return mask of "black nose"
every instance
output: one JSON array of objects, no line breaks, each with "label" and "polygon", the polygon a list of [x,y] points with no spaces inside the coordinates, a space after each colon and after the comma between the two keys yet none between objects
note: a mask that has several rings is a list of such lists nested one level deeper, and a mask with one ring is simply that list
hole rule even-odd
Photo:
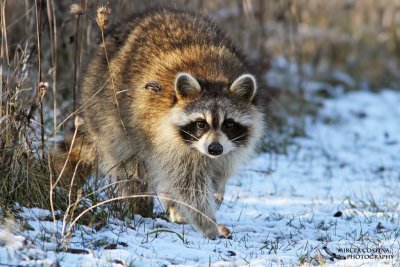
[{"label": "black nose", "polygon": [[221,144],[217,143],[211,143],[208,148],[209,153],[212,155],[218,155],[222,154],[223,150],[223,148]]}]

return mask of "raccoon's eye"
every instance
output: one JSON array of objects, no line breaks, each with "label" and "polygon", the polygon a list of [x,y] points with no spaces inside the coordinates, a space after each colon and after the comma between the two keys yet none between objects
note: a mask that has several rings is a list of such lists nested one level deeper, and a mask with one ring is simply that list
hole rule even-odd
[{"label": "raccoon's eye", "polygon": [[228,129],[232,128],[234,126],[235,122],[231,119],[227,119],[226,121],[225,119],[224,126],[227,130]]},{"label": "raccoon's eye", "polygon": [[197,128],[202,129],[204,129],[206,126],[206,122],[204,121],[197,121],[196,124]]}]

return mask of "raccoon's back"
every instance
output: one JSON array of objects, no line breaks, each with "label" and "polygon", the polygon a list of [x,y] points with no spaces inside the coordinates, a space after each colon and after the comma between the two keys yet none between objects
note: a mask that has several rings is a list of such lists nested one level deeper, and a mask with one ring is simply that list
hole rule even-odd
[{"label": "raccoon's back", "polygon": [[162,55],[178,52],[178,53],[190,48],[196,48],[198,54],[202,50],[213,48],[226,49],[236,57],[243,59],[237,49],[219,28],[207,18],[193,12],[164,9],[159,9],[140,14],[133,14],[126,19],[111,27],[106,33],[106,40],[108,49],[113,48],[110,55],[112,57],[119,53],[129,55],[129,60],[136,66],[148,67],[157,58],[159,63],[163,61]]}]

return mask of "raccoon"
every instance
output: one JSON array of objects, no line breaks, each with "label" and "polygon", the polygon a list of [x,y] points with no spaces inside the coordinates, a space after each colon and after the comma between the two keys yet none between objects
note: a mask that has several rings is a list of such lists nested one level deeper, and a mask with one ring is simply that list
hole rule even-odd
[{"label": "raccoon", "polygon": [[[231,235],[226,227],[215,223],[215,213],[223,197],[227,180],[234,172],[236,168],[250,156],[262,135],[264,118],[258,81],[241,53],[215,24],[205,17],[191,12],[166,9],[159,9],[140,14],[135,14],[118,24],[111,26],[87,67],[81,82],[81,114],[84,120],[84,137],[92,146],[90,153],[96,152],[96,158],[101,172],[119,181],[121,195],[126,196],[144,193],[155,193],[162,199],[172,221],[180,223],[187,222],[195,226],[210,238]],[[130,208],[135,212],[145,214],[143,207],[151,207],[151,198],[145,200],[132,198]]]}]

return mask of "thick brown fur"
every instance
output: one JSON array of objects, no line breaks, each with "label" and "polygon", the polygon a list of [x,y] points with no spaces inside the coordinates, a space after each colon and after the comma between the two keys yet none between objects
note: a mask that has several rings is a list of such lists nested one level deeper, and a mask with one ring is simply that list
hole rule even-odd
[{"label": "thick brown fur", "polygon": [[[229,94],[225,91],[240,75],[251,72],[243,56],[216,26],[206,18],[192,13],[163,9],[141,14],[137,14],[115,26],[111,26],[105,36],[105,47],[101,44],[93,58],[89,63],[81,84],[81,99],[86,139],[94,146],[102,173],[121,181],[121,195],[129,195],[145,192],[164,194],[178,202],[165,202],[177,222],[181,218],[195,225],[209,237],[214,237],[219,233],[228,236],[227,229],[219,229],[215,223],[215,212],[217,208],[215,194],[223,195],[226,181],[233,173],[235,167],[253,151],[255,143],[259,138],[263,122],[260,110],[260,93],[256,94],[250,103],[242,103],[241,99],[228,96],[238,103],[249,115],[254,120],[259,120],[248,146],[241,148],[236,152],[217,159],[205,156],[183,142],[176,131],[171,125],[175,120],[173,111],[184,109],[193,99],[178,99],[174,89],[174,82],[178,73],[189,73],[198,80],[202,87],[207,88],[209,95]],[[143,203],[135,203],[130,206],[136,212],[142,212]],[[202,212],[205,216],[179,203],[183,202]],[[158,90],[149,90],[148,84],[155,82]],[[89,161],[93,154],[80,156],[80,160],[85,158]],[[108,52],[109,66],[106,59],[104,48]]]}]

